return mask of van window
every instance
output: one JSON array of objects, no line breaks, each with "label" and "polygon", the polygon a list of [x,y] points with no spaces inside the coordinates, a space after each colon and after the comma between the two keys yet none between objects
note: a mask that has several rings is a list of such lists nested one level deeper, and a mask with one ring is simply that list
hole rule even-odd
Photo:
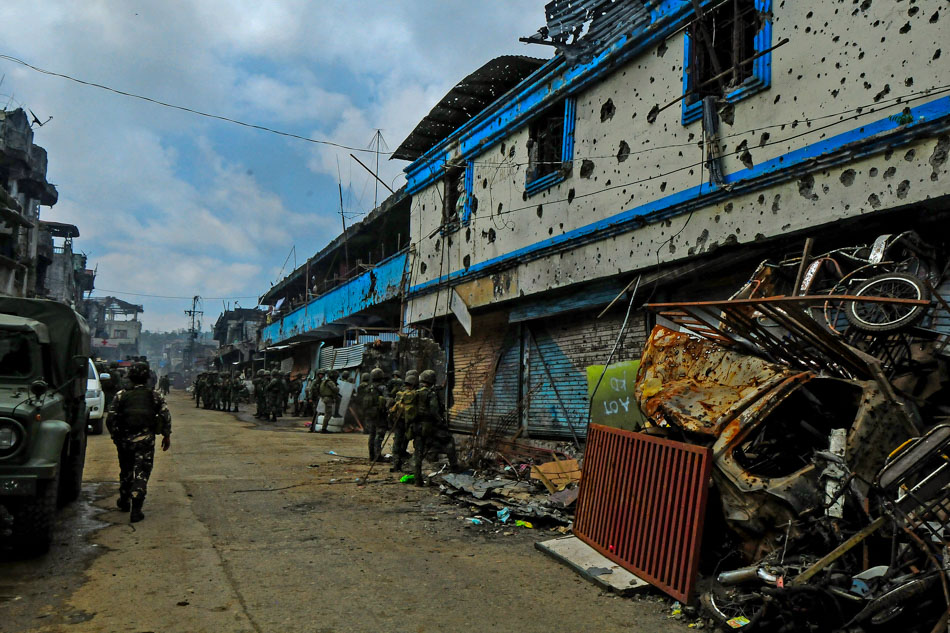
[{"label": "van window", "polygon": [[21,332],[0,331],[0,375],[8,377],[27,377],[32,375],[33,356],[29,337]]}]

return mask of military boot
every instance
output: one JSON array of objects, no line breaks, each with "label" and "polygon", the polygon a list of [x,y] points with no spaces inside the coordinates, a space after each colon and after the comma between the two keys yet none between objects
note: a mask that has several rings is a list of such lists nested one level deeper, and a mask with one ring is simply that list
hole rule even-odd
[{"label": "military boot", "polygon": [[128,512],[131,506],[129,497],[120,493],[120,495],[117,500],[116,503],[117,508],[123,512]]},{"label": "military boot", "polygon": [[142,520],[146,517],[142,511],[142,507],[144,503],[144,498],[133,498],[131,504],[130,522],[134,523]]}]

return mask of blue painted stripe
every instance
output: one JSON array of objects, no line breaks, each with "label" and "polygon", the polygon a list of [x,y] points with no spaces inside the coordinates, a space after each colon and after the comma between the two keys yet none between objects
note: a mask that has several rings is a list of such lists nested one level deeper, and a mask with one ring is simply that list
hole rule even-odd
[{"label": "blue painted stripe", "polygon": [[[932,135],[946,130],[950,125],[950,97],[942,97],[909,110],[914,122],[901,126],[890,117],[884,118],[790,152],[754,166],[726,175],[725,182],[731,186],[728,191],[711,184],[699,185],[641,205],[607,218],[516,250],[412,287],[409,294],[416,294],[461,278],[477,278],[491,268],[520,261],[528,261],[614,234],[628,231],[678,214],[787,180],[808,169],[809,162],[832,153],[847,150],[848,154],[836,162],[842,163],[912,141],[919,134]],[[828,162],[822,162],[821,169],[832,165]]]}]

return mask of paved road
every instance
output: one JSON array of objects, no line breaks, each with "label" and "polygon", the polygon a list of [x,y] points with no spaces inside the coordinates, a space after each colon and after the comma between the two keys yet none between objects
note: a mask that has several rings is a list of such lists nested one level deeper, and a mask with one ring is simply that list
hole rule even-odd
[{"label": "paved road", "polygon": [[445,501],[434,488],[421,490],[400,484],[387,470],[362,487],[353,482],[366,472],[367,460],[327,455],[328,449],[347,456],[365,455],[365,436],[308,434],[298,420],[278,426],[256,424],[247,417],[196,409],[183,392],[173,392],[169,400],[174,419],[173,450],[157,456],[143,521],[133,526],[114,507],[117,473],[114,450],[107,436],[90,437],[83,498],[64,512],[52,552],[43,558],[17,562],[0,556],[0,627],[5,633],[36,632],[289,632],[586,631],[684,631],[685,627],[666,618],[668,607],[654,599],[622,599],[606,594],[533,549],[533,543],[552,534],[529,529],[510,536],[472,526],[460,518],[469,512]]}]

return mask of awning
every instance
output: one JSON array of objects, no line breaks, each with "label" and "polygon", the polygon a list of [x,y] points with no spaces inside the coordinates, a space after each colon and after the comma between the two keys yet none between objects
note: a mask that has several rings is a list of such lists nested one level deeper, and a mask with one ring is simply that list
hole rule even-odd
[{"label": "awning", "polygon": [[325,347],[321,349],[318,368],[325,370],[336,370],[353,368],[361,365],[365,348],[365,345],[355,345],[341,348],[331,347]]}]

